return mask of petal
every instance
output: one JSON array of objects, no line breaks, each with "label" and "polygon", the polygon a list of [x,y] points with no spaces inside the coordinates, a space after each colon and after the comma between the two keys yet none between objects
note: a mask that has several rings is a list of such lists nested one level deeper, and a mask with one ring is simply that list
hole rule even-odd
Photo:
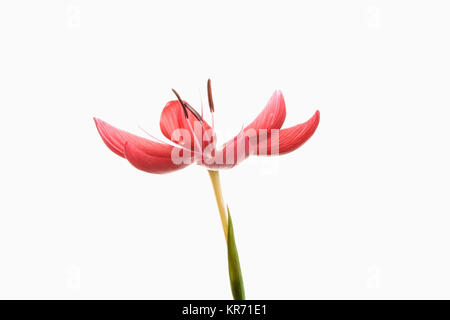
[{"label": "petal", "polygon": [[[258,145],[258,155],[280,155],[288,153],[295,150],[305,143],[314,133],[318,126],[320,119],[320,112],[317,110],[313,116],[309,120],[305,122],[289,128],[279,130],[278,143],[278,151],[276,151],[276,147],[272,152],[271,148],[272,140],[271,137],[268,137],[267,142],[261,140]],[[275,143],[277,141],[273,141]]]},{"label": "petal", "polygon": [[[140,170],[150,173],[161,174],[170,172],[181,169],[189,165],[190,163],[175,164],[171,157],[161,157],[150,155],[145,152],[137,146],[131,142],[127,142],[124,147],[125,156],[128,161],[135,167]],[[173,147],[173,149],[179,149],[174,147]]]},{"label": "petal", "polygon": [[165,137],[177,143],[180,141],[172,140],[172,135],[174,131],[180,128],[185,128],[187,125],[183,112],[181,105],[178,100],[168,101],[161,114],[160,123],[160,127],[161,131]]},{"label": "petal", "polygon": [[[174,142],[192,150],[194,148],[195,142],[194,136],[192,135],[191,128],[194,130],[196,139],[201,142],[203,133],[212,129],[207,122],[200,123],[190,110],[188,110],[188,121],[185,117],[183,109],[179,101],[178,100],[168,101],[161,114],[160,123],[160,129],[164,136]],[[179,129],[184,131],[180,133],[186,134],[189,141],[177,134]]]},{"label": "petal", "polygon": [[[244,130],[238,135],[224,144],[221,150],[216,157],[216,163],[214,168],[232,167],[238,164],[247,158],[251,154],[258,154],[258,142],[264,134],[270,134],[270,131],[274,129],[277,130],[281,128],[286,116],[286,110],[284,98],[282,92],[277,90],[272,95],[263,111],[258,115],[254,121],[244,128]],[[267,138],[261,139],[265,141]]]},{"label": "petal", "polygon": [[111,135],[110,132],[112,132],[117,129],[114,128],[105,122],[97,118],[93,118],[96,125],[98,131],[102,139],[109,149],[118,155],[124,158],[123,147],[120,143],[114,143],[114,139],[111,139]]},{"label": "petal", "polygon": [[[216,152],[213,163],[204,162],[203,165],[211,169],[222,169],[231,168],[242,162],[251,155],[279,155],[288,153],[298,148],[312,136],[318,126],[320,119],[320,112],[316,111],[314,115],[309,120],[305,122],[289,128],[278,130],[278,139],[274,131],[269,131],[267,136],[256,136],[252,134],[242,132],[232,140],[226,143],[220,152]],[[278,148],[272,148],[272,143],[278,143]]]},{"label": "petal", "polygon": [[[144,167],[142,164],[146,159],[147,163],[144,171],[158,173],[162,173],[184,168],[185,164],[176,165],[172,160],[172,152],[180,152],[182,149],[170,145],[157,142],[146,139],[116,128],[105,122],[95,117],[94,120],[101,137],[110,150],[122,157],[126,158],[130,161],[127,156],[127,152],[134,163],[139,163],[139,167]],[[143,158],[140,160],[136,159],[139,155]],[[155,166],[153,170],[151,168],[152,164]]]},{"label": "petal", "polygon": [[127,132],[116,128],[102,120],[97,118],[94,118],[97,128],[103,140],[108,147],[114,152],[120,156],[124,158],[124,147],[127,142],[131,142],[145,152],[151,155],[155,156],[166,157],[170,157],[173,146],[168,144],[164,144],[146,139]]},{"label": "petal", "polygon": [[258,130],[261,129],[265,129],[269,130],[274,129],[280,129],[284,122],[286,116],[286,112],[285,103],[283,95],[281,91],[277,90],[273,94],[266,106],[263,110],[257,117],[254,121],[244,128],[244,132],[250,129]]}]

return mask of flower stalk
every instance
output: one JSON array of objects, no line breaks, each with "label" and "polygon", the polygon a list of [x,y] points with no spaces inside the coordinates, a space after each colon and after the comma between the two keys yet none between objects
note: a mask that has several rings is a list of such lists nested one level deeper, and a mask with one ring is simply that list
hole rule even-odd
[{"label": "flower stalk", "polygon": [[230,284],[233,297],[236,300],[245,300],[245,294],[242,275],[240,265],[238,253],[235,241],[233,226],[229,209],[225,204],[222,193],[219,173],[218,171],[208,170],[213,187],[218,207],[227,246],[228,265]]},{"label": "flower stalk", "polygon": [[227,211],[225,203],[223,198],[220,180],[219,171],[209,170],[208,171],[211,180],[218,208],[223,229],[223,230],[226,242],[227,241],[228,235],[228,230]]}]

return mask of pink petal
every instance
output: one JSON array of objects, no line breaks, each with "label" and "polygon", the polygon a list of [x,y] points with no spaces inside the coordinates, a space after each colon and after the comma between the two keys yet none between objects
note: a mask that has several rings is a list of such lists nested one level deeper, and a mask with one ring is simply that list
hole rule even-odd
[{"label": "pink petal", "polygon": [[280,129],[284,122],[286,116],[286,112],[285,103],[283,95],[281,91],[277,90],[273,94],[266,106],[263,110],[257,117],[254,121],[244,128],[244,132],[250,129],[258,130],[261,129],[265,129],[269,130],[274,129]]},{"label": "pink petal", "polygon": [[179,164],[175,164],[170,157],[163,157],[153,156],[148,154],[138,147],[131,142],[127,142],[124,147],[125,155],[126,159],[135,167],[140,170],[150,173],[161,174],[170,172],[184,168],[191,163],[185,164],[183,163]]},{"label": "pink petal", "polygon": [[[236,165],[244,160],[251,154],[258,154],[258,140],[261,132],[270,134],[271,129],[280,129],[286,117],[286,110],[284,98],[281,92],[277,90],[272,95],[263,111],[258,115],[254,121],[244,128],[243,132],[238,135],[224,144],[218,156],[217,155],[218,161],[214,168],[231,167]],[[228,164],[224,165],[225,158],[227,158]]]},{"label": "pink petal", "polygon": [[[184,168],[187,164],[175,165],[171,158],[174,148],[175,152],[179,152],[182,150],[170,145],[157,142],[146,139],[116,128],[105,122],[97,118],[94,118],[98,131],[101,137],[110,150],[122,157],[127,158],[133,165],[145,168],[144,171],[158,173],[162,173]],[[145,160],[148,163],[144,166]],[[136,158],[141,155],[141,159]],[[150,168],[154,165],[154,169]],[[133,160],[128,159],[128,155],[131,159]]]},{"label": "pink petal", "polygon": [[[193,150],[195,142],[194,136],[193,136],[187,120],[184,114],[183,108],[178,100],[168,101],[161,114],[160,125],[161,131],[165,137],[186,148]],[[202,125],[194,116],[191,111],[188,110],[188,117],[191,127],[195,132],[195,137],[205,148],[205,142],[202,142],[202,137],[205,132],[211,129],[208,123],[204,120]],[[175,131],[179,129],[184,130],[188,136],[190,141],[190,146],[186,142],[174,135]]]},{"label": "pink petal", "polygon": [[272,152],[271,147],[271,141],[270,136],[267,140],[267,144],[263,141],[260,142],[258,150],[259,155],[261,149],[267,147],[267,155],[280,155],[285,154],[291,152],[295,150],[305,143],[314,133],[318,126],[320,119],[320,112],[317,110],[313,116],[309,120],[305,122],[289,128],[279,130],[279,141],[278,152]]},{"label": "pink petal", "polygon": [[160,123],[160,128],[165,137],[177,143],[180,142],[172,140],[172,133],[176,130],[180,128],[185,128],[187,125],[186,119],[184,117],[183,111],[181,105],[178,100],[168,101],[161,114]]},{"label": "pink petal", "polygon": [[278,143],[278,147],[272,151],[272,141],[276,135],[271,135],[269,130],[267,137],[262,137],[258,136],[256,140],[254,135],[243,134],[243,132],[225,144],[221,150],[216,152],[213,163],[201,163],[205,166],[211,169],[219,169],[232,168],[246,159],[251,155],[280,155],[288,153],[298,148],[312,136],[318,126],[320,119],[320,112],[316,111],[314,115],[307,121],[292,127],[284,129],[278,130],[278,140],[273,142]]}]

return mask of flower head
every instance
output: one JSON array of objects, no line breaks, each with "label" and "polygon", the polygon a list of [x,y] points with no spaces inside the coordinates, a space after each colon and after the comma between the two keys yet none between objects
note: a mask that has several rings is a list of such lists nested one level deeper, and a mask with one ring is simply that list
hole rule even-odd
[{"label": "flower head", "polygon": [[160,128],[163,135],[172,142],[168,143],[144,138],[116,128],[102,120],[94,118],[95,123],[102,139],[111,151],[128,160],[132,165],[141,170],[151,173],[166,173],[181,169],[195,162],[210,169],[221,169],[234,167],[251,155],[265,155],[270,156],[288,153],[298,148],[312,136],[318,126],[320,118],[320,114],[318,110],[308,121],[289,128],[281,129],[286,116],[285,102],[281,91],[275,91],[262,112],[236,136],[219,148],[216,147],[216,137],[214,129],[214,106],[210,80],[208,80],[207,88],[209,105],[212,116],[212,126],[188,103],[181,99],[180,95],[173,89],[177,99],[168,102],[161,113]]}]

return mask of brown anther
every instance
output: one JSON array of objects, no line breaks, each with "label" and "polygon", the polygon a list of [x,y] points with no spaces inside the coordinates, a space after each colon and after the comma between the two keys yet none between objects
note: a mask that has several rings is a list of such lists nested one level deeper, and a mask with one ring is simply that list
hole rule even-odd
[{"label": "brown anther", "polygon": [[175,89],[172,89],[173,93],[175,94],[183,109],[185,118],[187,119],[188,117],[188,113],[185,105],[180,96],[176,91]]},{"label": "brown anther", "polygon": [[214,112],[214,105],[212,96],[211,81],[209,78],[207,84],[208,97],[209,107],[211,112]]},{"label": "brown anther", "polygon": [[186,102],[183,101],[180,96],[176,91],[177,90],[172,89],[172,90],[176,96],[182,107],[184,112],[185,118],[188,119],[188,114],[187,110],[189,109],[189,111],[193,114],[195,118],[201,122],[203,122],[202,118],[196,110]]},{"label": "brown anther", "polygon": [[201,115],[188,103],[186,102],[184,102],[186,108],[188,108],[194,116],[195,118],[201,122],[203,122]]}]

